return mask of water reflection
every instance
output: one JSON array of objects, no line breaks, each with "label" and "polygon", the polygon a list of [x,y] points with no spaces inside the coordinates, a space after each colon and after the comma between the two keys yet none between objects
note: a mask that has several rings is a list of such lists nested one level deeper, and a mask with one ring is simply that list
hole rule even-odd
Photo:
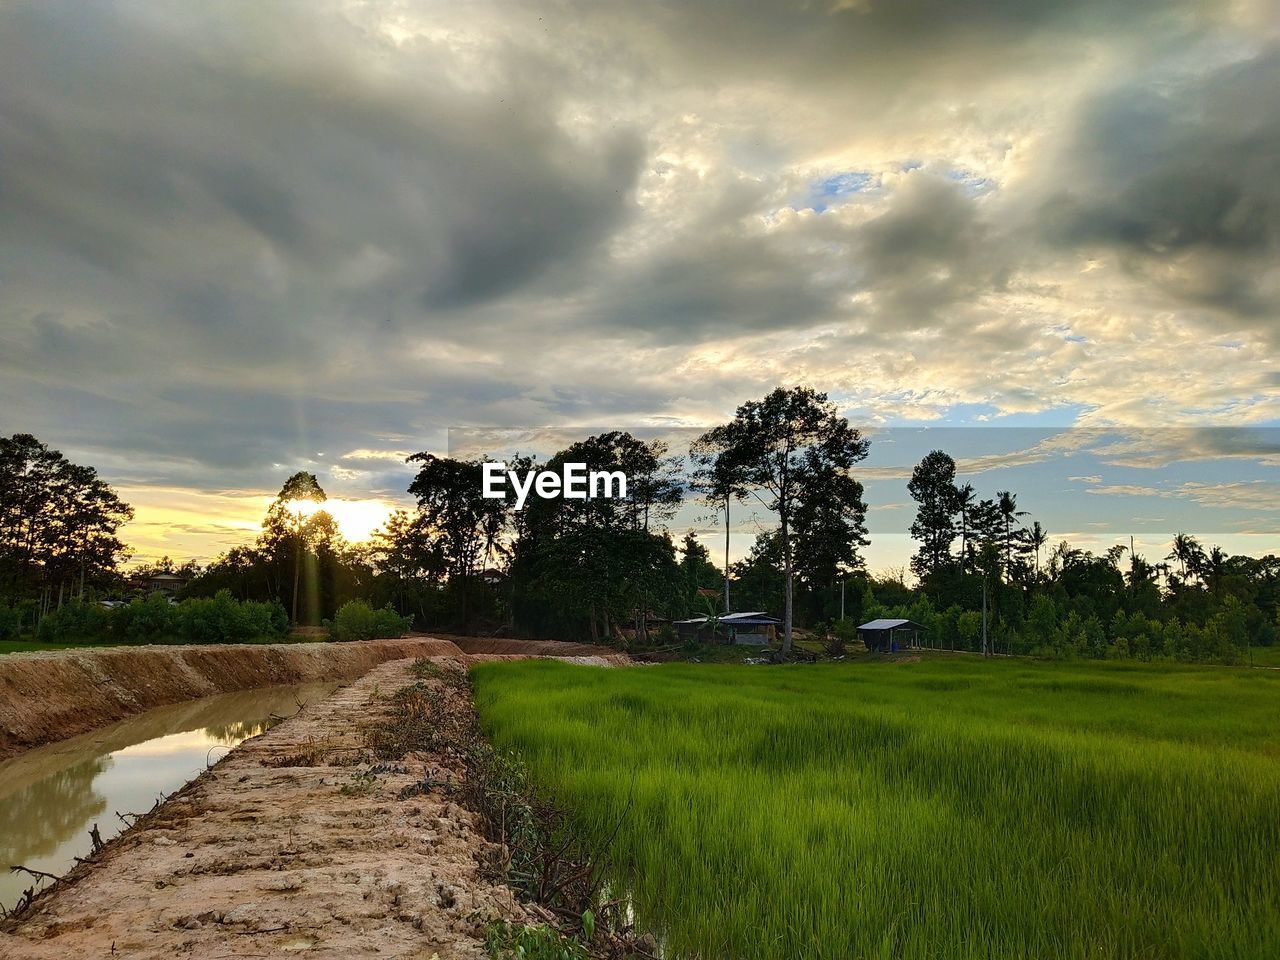
[{"label": "water reflection", "polygon": [[337,685],[326,683],[242,691],[155,709],[113,726],[35,749],[0,765],[0,904],[11,907],[34,881],[30,876],[8,872],[13,863],[59,875],[73,867],[75,855],[86,856],[90,847],[88,831],[97,822],[104,840],[119,833],[124,825],[115,814],[149,811],[158,797],[172,792],[202,771],[227,748],[268,728],[272,717],[293,714],[299,702],[315,701],[327,695]]}]

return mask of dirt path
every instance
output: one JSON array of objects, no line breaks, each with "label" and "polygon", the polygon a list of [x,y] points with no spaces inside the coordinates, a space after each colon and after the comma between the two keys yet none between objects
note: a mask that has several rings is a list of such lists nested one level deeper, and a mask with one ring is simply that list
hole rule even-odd
[{"label": "dirt path", "polygon": [[[12,930],[0,933],[0,958],[276,957],[304,951],[313,957],[482,958],[485,924],[494,919],[537,923],[506,887],[483,878],[502,852],[480,836],[471,813],[436,790],[416,792],[424,777],[456,783],[463,771],[456,757],[419,753],[372,764],[363,730],[387,711],[387,697],[415,680],[410,660],[379,665],[359,680],[242,746],[109,846],[92,864],[77,868],[70,884],[39,900]],[[445,696],[460,697],[453,685],[428,678]],[[437,659],[448,669],[463,669],[464,657]],[[465,700],[452,709],[470,710]]]}]

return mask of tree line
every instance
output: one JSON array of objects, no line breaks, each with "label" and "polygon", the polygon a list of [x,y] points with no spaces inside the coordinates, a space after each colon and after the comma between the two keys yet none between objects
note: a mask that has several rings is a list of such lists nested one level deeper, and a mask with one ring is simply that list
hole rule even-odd
[{"label": "tree line", "polygon": [[[1099,556],[1059,542],[1021,508],[1014,490],[980,492],[957,476],[956,461],[943,451],[929,452],[914,469],[907,486],[915,505],[911,586],[904,571],[875,577],[864,567],[867,504],[856,472],[870,445],[823,394],[804,386],[777,390],[740,406],[732,418],[702,433],[685,452],[620,431],[600,433],[568,446],[541,464],[521,455],[506,465],[517,471],[583,462],[588,470],[621,471],[629,478],[626,497],[575,499],[496,499],[483,497],[484,458],[469,460],[419,453],[408,458],[418,469],[407,489],[416,506],[396,512],[368,543],[347,543],[324,506],[326,495],[314,474],[299,472],[287,480],[265,515],[257,542],[231,549],[204,567],[162,561],[147,573],[179,571],[189,578],[183,594],[280,603],[294,624],[319,624],[351,600],[390,607],[421,629],[636,643],[671,642],[664,620],[752,608],[781,615],[781,653],[789,655],[797,627],[831,638],[837,650],[863,618],[896,614],[922,623],[929,644],[982,652],[1234,659],[1251,643],[1275,640],[1278,560],[1227,555],[1180,533],[1170,556],[1153,563],[1121,544]],[[114,534],[131,512],[89,468],[74,467],[27,435],[4,440],[3,485],[0,567],[9,603],[24,596],[45,610],[72,596],[109,592],[127,551]],[[703,505],[725,536],[722,563],[690,533],[677,544],[668,524],[690,496]],[[730,562],[729,535],[736,514],[750,504],[776,518],[739,562]],[[54,482],[59,469],[80,483]]]}]

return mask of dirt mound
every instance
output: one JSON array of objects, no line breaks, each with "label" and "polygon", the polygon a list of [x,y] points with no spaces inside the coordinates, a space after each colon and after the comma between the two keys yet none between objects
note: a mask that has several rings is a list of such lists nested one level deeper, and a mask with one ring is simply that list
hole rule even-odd
[{"label": "dirt mound", "polygon": [[[464,773],[460,759],[450,752],[382,751],[379,763],[370,754],[369,723],[393,718],[388,703],[396,690],[419,679],[408,661],[381,665],[362,679],[243,745],[71,875],[70,882],[49,894],[0,935],[0,956],[52,960],[80,957],[279,957],[298,952],[334,958],[374,957],[483,958],[485,925],[496,918],[522,924],[543,919],[535,907],[522,906],[495,874],[506,852],[480,835],[475,814],[460,804],[455,788]],[[441,673],[421,682],[453,714],[470,708]],[[443,661],[439,670],[464,670],[465,663]]]},{"label": "dirt mound", "polygon": [[0,657],[0,761],[28,748],[83,733],[154,707],[236,690],[328,680],[350,680],[361,676],[377,665],[390,660],[458,654],[460,649],[451,642],[425,636],[405,639],[361,642],[249,645],[139,646],[11,654]]},{"label": "dirt mound", "polygon": [[565,658],[589,657],[600,658],[607,663],[630,663],[630,659],[615,649],[598,645],[545,640],[528,640],[455,636],[451,635],[447,638],[465,653],[480,655],[510,655]]}]

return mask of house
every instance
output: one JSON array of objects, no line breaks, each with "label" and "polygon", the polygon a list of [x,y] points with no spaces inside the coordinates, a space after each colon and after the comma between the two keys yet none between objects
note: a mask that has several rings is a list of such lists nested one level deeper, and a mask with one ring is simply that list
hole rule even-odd
[{"label": "house", "polygon": [[762,612],[744,612],[719,616],[714,621],[703,615],[674,622],[673,625],[681,639],[688,640],[697,639],[707,643],[720,642],[730,644],[755,645],[766,645],[776,639],[776,631],[782,620]]},{"label": "house", "polygon": [[134,579],[128,582],[132,589],[148,594],[159,592],[172,598],[187,582],[187,578],[171,573],[157,573],[152,575]]},{"label": "house", "polygon": [[894,652],[905,646],[916,646],[920,635],[926,631],[925,627],[913,621],[905,619],[891,619],[881,618],[864,623],[857,628],[860,637],[871,652]]}]

